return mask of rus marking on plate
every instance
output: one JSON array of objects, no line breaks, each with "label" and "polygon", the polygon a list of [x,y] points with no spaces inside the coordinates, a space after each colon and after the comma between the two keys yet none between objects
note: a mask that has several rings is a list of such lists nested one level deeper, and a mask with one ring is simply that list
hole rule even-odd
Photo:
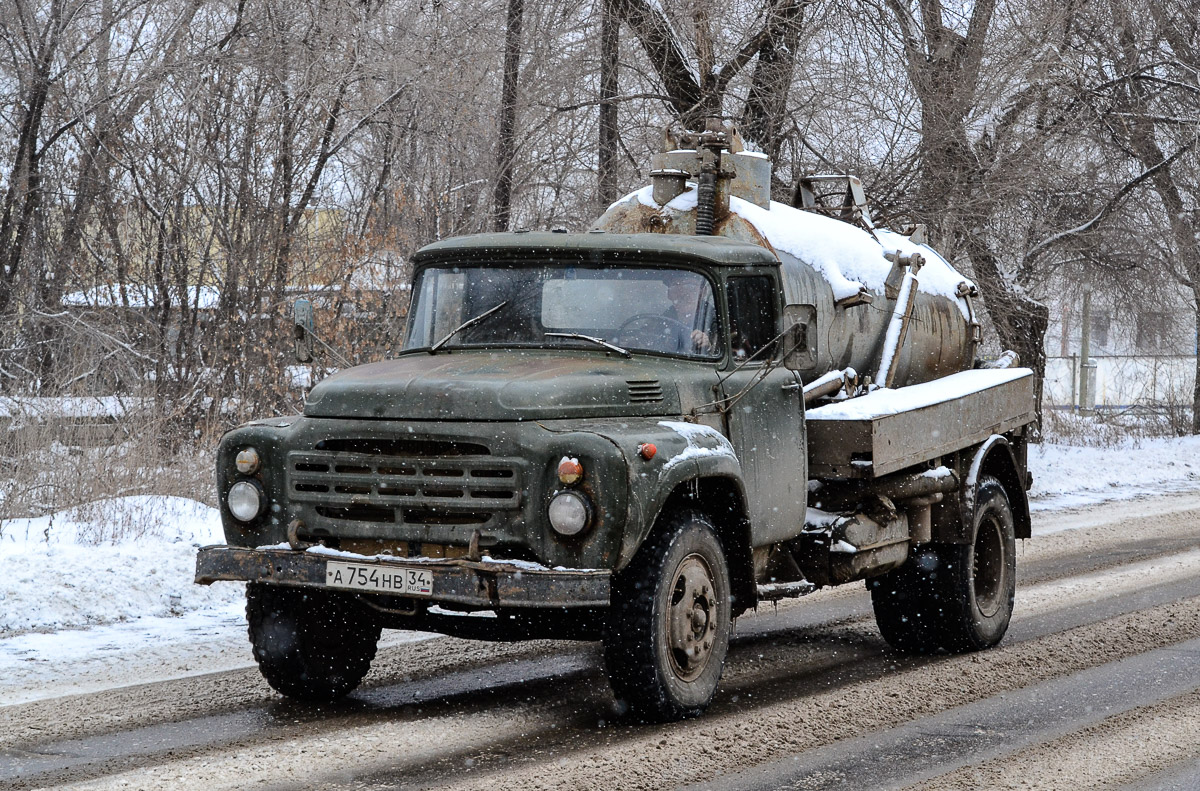
[{"label": "rus marking on plate", "polygon": [[433,584],[433,574],[430,570],[406,568],[390,568],[378,566],[330,561],[326,565],[326,585],[332,587],[383,592],[396,594],[428,596],[432,594]]}]

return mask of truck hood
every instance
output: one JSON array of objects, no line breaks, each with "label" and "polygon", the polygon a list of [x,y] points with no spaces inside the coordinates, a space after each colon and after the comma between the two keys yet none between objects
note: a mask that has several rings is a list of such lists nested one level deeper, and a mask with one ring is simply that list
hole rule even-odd
[{"label": "truck hood", "polygon": [[598,355],[567,354],[540,350],[506,350],[502,352],[449,352],[408,354],[392,360],[355,367],[326,378],[309,392],[304,414],[311,417],[434,420],[519,420],[593,417],[680,415],[678,390],[673,383],[680,376],[705,376],[705,368],[695,363],[659,358],[612,359]]}]

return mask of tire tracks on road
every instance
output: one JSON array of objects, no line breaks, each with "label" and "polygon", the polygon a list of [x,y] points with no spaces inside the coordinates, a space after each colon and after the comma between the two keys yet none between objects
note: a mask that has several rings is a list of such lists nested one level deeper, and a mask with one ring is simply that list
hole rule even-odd
[{"label": "tire tracks on road", "polygon": [[[811,747],[834,734],[854,735],[885,711],[898,718],[924,716],[925,709],[896,709],[896,703],[934,692],[927,677],[962,676],[969,684],[920,699],[938,711],[994,692],[976,689],[977,662],[997,662],[1011,688],[1080,669],[1078,650],[1093,664],[1195,636],[1199,593],[1175,575],[1171,584],[1105,590],[1101,573],[1099,587],[1074,598],[1091,599],[1083,607],[1056,609],[1051,595],[1037,613],[1019,617],[1002,647],[978,655],[924,659],[901,658],[885,650],[870,620],[869,601],[860,588],[838,588],[741,621],[727,674],[709,717],[667,727],[599,725],[613,717],[595,646],[551,643],[504,645],[444,639],[402,646],[383,657],[364,690],[347,703],[319,710],[274,699],[254,671],[240,671],[6,708],[3,713],[19,715],[0,729],[0,743],[16,745],[0,757],[0,787],[22,788],[81,780],[81,788],[117,787],[123,781],[157,787],[236,788],[249,782],[238,761],[255,766],[253,775],[268,782],[308,786],[328,767],[345,767],[321,781],[329,787],[428,787],[466,770],[465,787],[479,787],[475,779],[490,778],[493,787],[525,787],[514,777],[547,787],[567,787],[577,781],[629,787],[661,788],[660,775],[642,776],[637,755],[675,755],[670,765],[691,766],[686,744],[705,746],[709,760],[680,773],[665,773],[683,784],[776,752],[793,750],[804,729],[825,721],[829,727],[802,743]],[[1019,598],[1060,580],[1156,559],[1169,561],[1197,544],[1195,498],[1140,518],[1126,516],[1069,534],[1052,532],[1022,555]],[[303,778],[290,781],[270,768],[295,759],[299,749],[310,767]],[[179,767],[193,772],[187,786],[155,784]],[[386,735],[394,750],[355,752],[354,744],[373,744],[373,735]],[[738,731],[762,731],[763,738],[744,745]],[[6,761],[20,758],[29,769],[5,772]],[[1132,645],[1114,642],[1122,632],[1138,636]],[[903,689],[899,702],[888,690]],[[1055,649],[1065,639],[1072,650]],[[478,742],[458,734],[477,733]],[[408,744],[407,756],[394,751]]]}]

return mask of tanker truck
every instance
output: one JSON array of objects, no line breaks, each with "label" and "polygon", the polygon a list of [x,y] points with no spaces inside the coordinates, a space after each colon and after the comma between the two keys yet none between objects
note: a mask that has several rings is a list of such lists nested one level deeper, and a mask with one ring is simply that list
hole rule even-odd
[{"label": "tanker truck", "polygon": [[[1034,377],[1010,355],[982,363],[975,287],[914,233],[906,235],[876,227],[858,180],[839,176],[801,179],[792,206],[769,200],[770,162],[741,148],[733,130],[713,123],[705,131],[675,133],[654,162],[650,185],[614,203],[586,233],[489,233],[436,242],[415,253],[404,347],[393,358],[340,371],[311,388],[301,415],[257,420],[226,433],[217,450],[216,473],[226,544],[199,549],[195,581],[246,580],[248,632],[260,671],[275,690],[293,698],[322,701],[353,691],[368,671],[383,627],[500,640],[543,638],[599,640],[618,709],[644,720],[671,720],[703,713],[715,694],[726,659],[733,619],[762,604],[845,583],[865,582],[883,639],[901,652],[967,652],[1000,642],[1014,608],[1016,539],[1030,537],[1026,443],[1034,412]],[[845,198],[827,208],[818,198],[832,184]]]}]

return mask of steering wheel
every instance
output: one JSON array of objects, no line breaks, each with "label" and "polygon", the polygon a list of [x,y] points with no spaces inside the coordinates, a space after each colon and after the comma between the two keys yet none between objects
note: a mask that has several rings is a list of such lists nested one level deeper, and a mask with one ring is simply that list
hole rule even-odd
[{"label": "steering wheel", "polygon": [[[687,351],[691,344],[690,331],[680,320],[659,314],[643,313],[630,317],[617,329],[615,342],[619,345],[633,345],[666,352]],[[679,349],[681,342],[685,346]]]}]

